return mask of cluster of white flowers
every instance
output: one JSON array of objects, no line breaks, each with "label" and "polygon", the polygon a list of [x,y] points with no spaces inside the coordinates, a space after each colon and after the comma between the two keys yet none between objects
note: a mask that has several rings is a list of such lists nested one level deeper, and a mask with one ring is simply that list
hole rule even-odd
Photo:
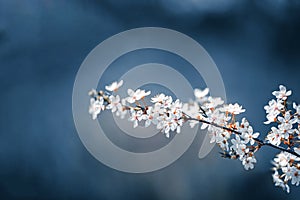
[{"label": "cluster of white flowers", "polygon": [[300,182],[300,158],[290,154],[290,153],[285,152],[281,152],[274,158],[273,163],[275,167],[272,169],[274,170],[273,179],[275,185],[280,187],[287,191],[288,193],[290,192],[290,188],[288,184],[290,180],[292,185],[294,185],[299,186]]},{"label": "cluster of white flowers", "polygon": [[[277,126],[272,126],[270,131],[267,136],[266,139],[270,144],[283,147],[289,150],[293,150],[299,154],[299,141],[300,137],[299,130],[300,125],[299,122],[300,117],[299,115],[300,107],[293,103],[292,109],[288,101],[288,97],[292,94],[291,90],[287,91],[286,87],[282,85],[279,86],[279,91],[275,91],[272,93],[276,99],[270,100],[268,104],[264,108],[267,114],[267,120],[264,124],[274,124]],[[299,164],[300,158],[293,155],[287,152],[281,152],[274,159],[273,164],[275,165],[274,170],[273,178],[275,185],[281,187],[289,193],[290,189],[288,183],[290,180],[293,185],[299,185],[300,177],[300,162]]]},{"label": "cluster of white flowers", "polygon": [[[193,126],[200,121],[204,121],[209,123],[202,123],[201,129],[208,129],[211,137],[211,143],[216,142],[223,151],[225,156],[234,159],[239,159],[243,165],[246,170],[253,169],[256,162],[254,154],[259,148],[255,140],[259,135],[259,133],[253,133],[253,129],[245,118],[243,118],[240,124],[236,119],[236,116],[241,113],[246,112],[238,103],[232,104],[224,104],[224,101],[220,98],[214,98],[208,95],[209,91],[207,88],[202,91],[198,89],[195,89],[194,94],[195,95],[197,104],[193,103],[190,103],[191,107],[186,113],[188,113],[188,116],[194,119],[199,119],[199,121],[194,120],[190,122],[191,127],[195,127]],[[226,127],[227,129],[221,128]]]},{"label": "cluster of white flowers", "polygon": [[169,137],[169,132],[171,131],[175,131],[175,129],[177,133],[180,133],[181,127],[182,126],[184,121],[183,117],[183,113],[182,109],[183,105],[179,100],[173,101],[171,96],[166,96],[163,94],[159,94],[151,99],[151,102],[154,103],[154,109],[152,109],[155,114],[156,112],[156,118],[157,128],[163,131],[166,135],[166,137]]},{"label": "cluster of white flowers", "polygon": [[152,92],[139,89],[136,90],[128,89],[128,97],[121,99],[119,95],[115,95],[108,92],[116,92],[118,88],[122,86],[123,82],[122,80],[119,82],[115,82],[105,87],[107,91],[103,92],[104,91],[97,92],[94,90],[90,91],[89,94],[91,96],[89,112],[92,116],[93,119],[96,119],[101,110],[109,109],[113,112],[116,112],[116,115],[124,118],[127,114],[129,115],[128,120],[132,122],[134,128],[138,126],[140,122],[144,121],[144,126],[147,127],[153,124],[162,132],[168,137],[170,136],[170,131],[175,131],[179,134],[184,121],[182,108],[183,104],[179,100],[173,101],[172,96],[167,96],[163,94],[159,94],[151,99],[153,106],[149,106],[145,104],[144,98],[152,93]]},{"label": "cluster of white flowers", "polygon": [[300,158],[288,152],[294,151],[296,155],[300,155],[300,147],[295,145],[300,138],[299,131],[300,114],[300,105],[293,103],[294,112],[288,109],[287,97],[291,95],[291,91],[287,91],[285,87],[280,85],[280,91],[274,91],[272,94],[277,98],[272,100],[264,108],[267,114],[267,120],[264,124],[277,123],[278,127],[272,127],[265,140],[259,140],[259,132],[254,132],[246,118],[242,118],[239,122],[236,116],[246,111],[238,104],[225,104],[221,98],[209,96],[209,88],[203,90],[195,89],[194,92],[195,99],[187,103],[183,103],[178,98],[174,101],[172,97],[164,94],[159,94],[151,98],[152,105],[147,105],[144,98],[152,93],[141,89],[134,90],[128,89],[128,97],[122,98],[114,93],[122,86],[123,81],[119,82],[115,82],[105,87],[106,91],[100,91],[92,90],[88,93],[91,95],[89,112],[95,120],[102,110],[109,110],[122,118],[128,115],[128,120],[133,123],[133,127],[142,126],[148,127],[152,124],[163,133],[166,137],[170,137],[170,133],[180,133],[182,125],[186,122],[193,128],[197,123],[202,123],[201,129],[207,129],[211,138],[210,142],[218,144],[223,152],[223,156],[227,158],[240,160],[246,170],[253,169],[254,165],[257,161],[254,154],[259,150],[261,146],[268,145],[280,149],[282,144],[286,146],[286,151],[281,152],[274,160],[274,171],[273,178],[276,186],[279,186],[289,191],[288,181],[298,186],[300,181]]},{"label": "cluster of white flowers", "polygon": [[248,121],[244,118],[243,118],[241,123],[240,126],[237,122],[237,129],[241,134],[240,136],[236,134],[235,136],[236,138],[231,140],[233,145],[232,148],[231,154],[236,155],[237,155],[242,162],[243,165],[246,170],[254,168],[254,164],[257,162],[254,153],[260,148],[259,145],[256,140],[260,134],[258,132],[254,133],[253,134],[253,130],[252,126],[250,126]]}]

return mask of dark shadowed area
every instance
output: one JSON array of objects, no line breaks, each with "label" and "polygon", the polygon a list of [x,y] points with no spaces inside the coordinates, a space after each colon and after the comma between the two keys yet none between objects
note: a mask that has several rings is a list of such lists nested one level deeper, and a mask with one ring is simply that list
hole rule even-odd
[{"label": "dark shadowed area", "polygon": [[0,98],[0,199],[128,199],[132,200],[149,199],[237,199],[261,199],[286,200],[299,199],[300,188],[292,186],[290,195],[274,186],[272,182],[270,161],[277,152],[266,147],[257,154],[258,163],[253,171],[245,171],[239,161],[226,160],[220,157],[216,148],[205,158],[200,160],[197,156],[202,137],[198,136],[187,152],[178,160],[170,166],[155,172],[143,174],[129,174],[110,169],[92,157],[80,141],[74,125],[72,113],[72,91],[76,73],[87,54],[98,44],[112,35],[132,28],[153,26],[173,29],[192,37],[204,47],[218,66],[225,84],[228,102],[240,102],[247,110],[246,114],[255,129],[265,135],[269,127],[264,126],[265,116],[263,107],[271,97],[271,92],[283,84],[293,91],[292,99],[300,103],[300,2],[296,0],[263,0],[249,1],[231,0],[227,1],[219,0],[134,0],[130,1],[90,0],[30,0],[26,1],[10,0],[0,0]]}]

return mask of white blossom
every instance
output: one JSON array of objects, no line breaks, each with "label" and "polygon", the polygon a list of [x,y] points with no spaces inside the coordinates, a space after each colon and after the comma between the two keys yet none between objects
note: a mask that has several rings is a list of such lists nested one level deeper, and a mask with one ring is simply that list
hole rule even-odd
[{"label": "white blossom", "polygon": [[[273,175],[273,181],[275,182],[275,186],[279,186],[281,187],[289,193],[289,189],[288,182],[291,181],[291,184],[298,186],[300,183],[300,165],[299,163],[295,164],[295,162],[299,162],[300,158],[293,155],[287,152],[281,152],[274,158],[274,162],[273,163],[275,166],[274,171],[275,169],[275,173]],[[281,170],[282,174],[279,174],[279,169]],[[284,180],[281,179],[284,178]]]},{"label": "white blossom", "polygon": [[138,125],[138,122],[142,120],[143,118],[143,114],[141,110],[135,111],[137,110],[131,109],[130,112],[130,116],[129,121],[133,122],[133,126],[135,129]]},{"label": "white blossom", "polygon": [[230,148],[234,150],[236,154],[240,156],[241,159],[245,154],[246,153],[250,152],[249,151],[249,150],[244,143],[243,143],[238,135],[236,135],[235,139],[233,139],[231,140],[232,146]]},{"label": "white blossom", "polygon": [[281,101],[275,100],[273,99],[269,101],[268,105],[264,106],[264,108],[267,114],[268,114],[267,117],[268,121],[267,121],[263,123],[268,124],[272,122],[276,121],[277,116],[281,113],[280,112],[284,107],[284,106]]},{"label": "white blossom", "polygon": [[154,103],[161,103],[161,104],[168,99],[168,98],[169,97],[164,94],[159,94],[151,98],[151,102]]},{"label": "white blossom", "polygon": [[287,191],[288,194],[290,191],[290,186],[289,188],[288,184],[284,183],[285,182],[281,179],[279,174],[277,170],[275,168],[274,172],[275,171],[273,175],[272,174],[273,180],[273,182],[276,184],[274,185],[282,188],[282,189]]},{"label": "white blossom", "polygon": [[282,132],[281,130],[276,128],[277,127],[272,127],[271,130],[272,130],[267,136],[266,140],[267,140],[272,144],[278,146],[280,145],[282,136]]},{"label": "white blossom", "polygon": [[253,169],[254,167],[254,165],[257,161],[254,156],[247,156],[242,159],[242,163],[245,169],[246,170]]},{"label": "white blossom", "polygon": [[118,81],[120,82],[114,82],[109,85],[105,86],[105,89],[109,91],[113,91],[116,92],[123,84],[123,80]]},{"label": "white blossom", "polygon": [[125,118],[125,117],[128,112],[128,110],[124,108],[125,103],[120,104],[122,103],[118,104],[117,107],[116,116],[118,116],[122,119]]},{"label": "white blossom", "polygon": [[249,129],[248,128],[250,125],[247,119],[244,117],[243,119],[242,117],[241,126],[240,128],[244,127],[245,129]]},{"label": "white blossom", "polygon": [[283,131],[283,135],[285,139],[288,139],[289,135],[293,133],[294,133],[295,130],[293,128],[293,123],[294,125],[297,121],[297,119],[295,118],[291,118],[291,116],[289,112],[286,112],[284,117],[280,117],[279,115],[278,120],[281,123],[278,126],[278,127],[281,131],[282,133]]},{"label": "white blossom", "polygon": [[229,149],[229,145],[228,140],[227,138],[222,136],[223,135],[217,135],[216,137],[216,141],[218,141],[217,143],[220,147],[222,149],[226,151],[230,150]]},{"label": "white blossom", "polygon": [[204,104],[204,108],[205,107],[209,109],[213,109],[220,105],[221,105],[225,102],[219,97],[214,98],[210,96],[208,98],[208,102]]},{"label": "white blossom", "polygon": [[208,97],[207,96],[209,92],[209,89],[207,88],[203,89],[205,90],[196,89],[198,88],[194,89],[194,96],[195,96],[197,101],[202,104],[203,102],[204,104],[205,100],[206,102]]},{"label": "white blossom", "polygon": [[182,126],[182,120],[178,120],[178,119],[175,115],[171,113],[169,116],[165,116],[160,118],[159,122],[156,127],[166,134],[166,137],[169,137],[169,132],[171,131],[175,131],[175,129],[177,133],[179,133],[181,129],[180,126]]},{"label": "white blossom", "polygon": [[130,103],[133,103],[145,97],[146,96],[150,95],[152,93],[149,91],[145,92],[145,90],[138,89],[135,91],[131,90],[133,89],[128,89],[127,94],[128,92],[129,97],[127,97],[127,101]]},{"label": "white blossom", "polygon": [[267,121],[264,122],[264,124],[269,124],[276,121],[277,119],[276,118],[278,114],[273,113],[269,113],[266,117],[267,117]]},{"label": "white blossom", "polygon": [[277,91],[272,92],[272,93],[277,99],[282,100],[286,100],[288,96],[289,96],[293,93],[292,92],[291,90],[287,91],[286,92],[286,87],[282,85],[280,85],[279,88],[281,90]]},{"label": "white blossom", "polygon": [[153,98],[152,97],[152,102],[156,104],[154,105],[158,108],[161,108],[163,110],[170,108],[171,104],[172,104],[173,100],[171,96],[160,95],[158,96],[157,96]]},{"label": "white blossom", "polygon": [[288,181],[292,178],[293,174],[293,166],[287,165],[286,167],[282,167],[282,169],[281,169],[283,173],[285,178],[284,177],[284,181]]},{"label": "white blossom", "polygon": [[287,166],[290,159],[289,158],[289,154],[284,152],[279,153],[276,157],[277,158],[274,158],[275,163],[279,165],[280,167],[284,167]]},{"label": "white blossom", "polygon": [[237,115],[238,114],[245,112],[245,109],[242,109],[242,106],[241,106],[236,103],[234,104],[225,105],[222,109],[221,107],[221,111],[223,112],[226,112]]},{"label": "white blossom", "polygon": [[295,167],[292,168],[292,173],[291,180],[292,178],[291,183],[294,185],[299,186],[300,180],[300,170]]},{"label": "white blossom", "polygon": [[247,129],[243,129],[242,134],[242,136],[240,136],[244,139],[244,143],[246,144],[250,142],[251,145],[254,145],[256,137],[257,139],[260,134],[258,132],[254,133],[253,132],[253,128],[250,126],[249,125]]},{"label": "white blossom", "polygon": [[112,94],[109,98],[110,102],[106,107],[106,109],[111,109],[111,112],[114,112],[118,110],[118,106],[120,105],[120,97],[119,95],[113,96]]},{"label": "white blossom", "polygon": [[148,108],[145,115],[143,116],[145,116],[144,121],[145,119],[145,127],[147,127],[151,125],[151,123],[155,124],[155,126],[158,122],[159,113],[154,111],[153,107],[148,107]]},{"label": "white blossom", "polygon": [[[157,125],[157,129],[159,129],[166,134],[166,137],[169,137],[169,132],[171,131],[175,131],[175,129],[177,133],[180,133],[181,129],[182,124],[183,126],[183,122],[182,115],[183,117],[182,108],[182,104],[179,100],[175,100],[177,101],[173,102],[169,105],[167,105],[163,104],[161,108],[165,110],[165,113],[162,115],[158,117],[158,121],[159,121]],[[168,107],[163,107],[166,106]]]},{"label": "white blossom", "polygon": [[90,99],[89,114],[93,115],[92,116],[93,121],[94,120],[96,119],[98,114],[100,114],[101,110],[104,110],[105,108],[104,104],[103,106],[104,100],[101,96],[99,99],[92,98]]},{"label": "white blossom", "polygon": [[297,105],[294,101],[293,106],[294,110],[295,109],[297,114],[300,114],[300,105]]},{"label": "white blossom", "polygon": [[300,161],[300,158],[293,155],[287,152],[283,152],[279,153],[274,159],[274,162],[280,166],[281,167],[286,167],[289,163],[292,160],[296,161]]},{"label": "white blossom", "polygon": [[206,96],[208,95],[209,91],[209,89],[207,88],[203,89],[205,90],[195,89],[194,90],[194,94],[197,99],[201,99]]},{"label": "white blossom", "polygon": [[275,99],[273,99],[269,101],[268,105],[264,106],[264,108],[266,111],[266,113],[276,113],[277,116],[284,107],[284,104],[283,106],[282,102],[274,100]]}]

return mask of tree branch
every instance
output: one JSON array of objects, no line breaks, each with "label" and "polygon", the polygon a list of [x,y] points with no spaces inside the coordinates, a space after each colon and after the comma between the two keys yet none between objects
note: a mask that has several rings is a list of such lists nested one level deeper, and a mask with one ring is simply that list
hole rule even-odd
[{"label": "tree branch", "polygon": [[[290,149],[287,149],[281,146],[277,146],[270,143],[266,141],[262,140],[258,138],[252,138],[261,146],[268,146],[282,151],[287,152],[295,156],[300,158],[300,155],[298,154],[294,151]],[[186,120],[192,120],[207,124],[211,125],[215,127],[220,128],[227,131],[232,132],[239,135],[242,135],[242,133],[234,129],[229,128],[224,126],[222,126],[213,122],[209,122],[202,119],[193,118],[188,116],[187,116]]]}]

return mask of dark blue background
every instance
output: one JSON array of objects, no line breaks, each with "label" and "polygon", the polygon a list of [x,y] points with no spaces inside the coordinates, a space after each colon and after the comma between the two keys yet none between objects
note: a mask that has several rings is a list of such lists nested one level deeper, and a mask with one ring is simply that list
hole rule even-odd
[{"label": "dark blue background", "polygon": [[107,0],[71,1],[31,0],[27,1],[9,0],[0,0],[0,87],[1,91],[0,118],[0,199],[182,199],[297,199],[300,195],[300,188],[292,187],[292,193],[287,195],[280,189],[273,186],[270,168],[270,161],[277,151],[266,148],[261,150],[257,157],[258,163],[253,171],[245,171],[238,161],[224,160],[217,153],[217,148],[202,161],[197,158],[199,143],[195,141],[190,149],[176,162],[167,168],[149,174],[127,174],[110,169],[97,161],[88,153],[78,137],[72,118],[71,101],[72,90],[75,77],[81,63],[90,51],[103,40],[115,34],[132,28],[150,26],[164,27],[176,30],[188,35],[203,45],[216,63],[222,75],[226,88],[228,102],[240,102],[247,110],[246,114],[256,130],[260,130],[263,136],[269,129],[261,123],[266,119],[263,107],[271,97],[271,91],[277,89],[279,84],[284,84],[294,92],[292,99],[299,102],[300,98],[299,72],[300,56],[300,4],[296,1],[274,1],[268,0],[244,1],[232,0],[228,1],[214,0],[191,1],[153,0],[111,1]]}]

